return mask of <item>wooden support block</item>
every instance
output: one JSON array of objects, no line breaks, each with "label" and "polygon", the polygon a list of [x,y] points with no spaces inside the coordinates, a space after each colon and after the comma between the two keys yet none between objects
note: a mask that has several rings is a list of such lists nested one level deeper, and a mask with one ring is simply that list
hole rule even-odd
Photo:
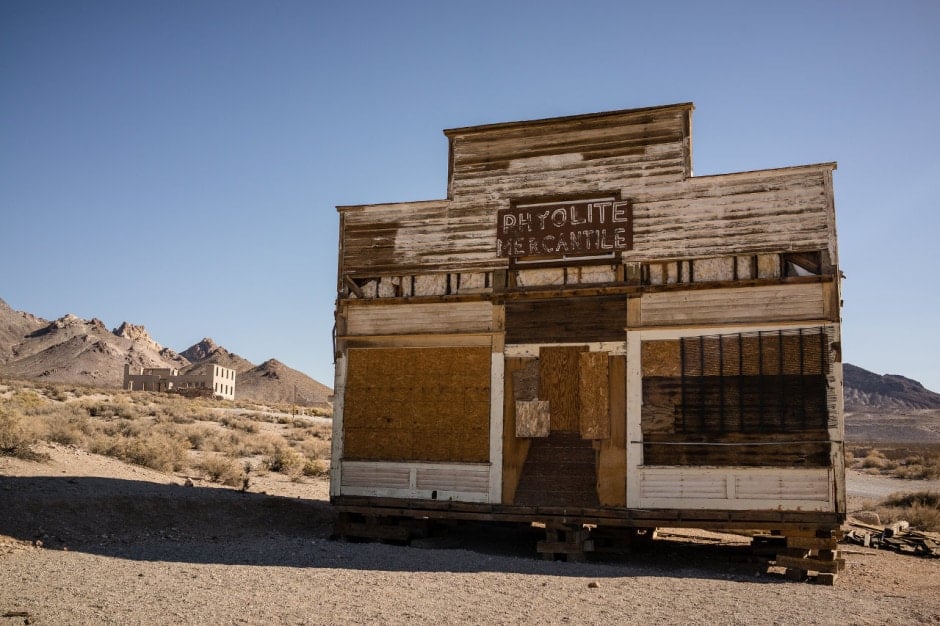
[{"label": "wooden support block", "polygon": [[821,573],[817,575],[816,580],[817,584],[828,586],[833,586],[838,576],[837,574],[833,573]]},{"label": "wooden support block", "polygon": [[540,553],[565,554],[573,554],[594,551],[594,544],[593,540],[587,540],[580,542],[570,543],[566,541],[539,541],[537,544],[537,551]]},{"label": "wooden support block", "polygon": [[837,573],[843,570],[845,566],[845,559],[824,560],[809,558],[799,558],[783,555],[778,555],[776,559],[776,565],[783,567],[801,569],[805,571],[813,571],[821,573]]},{"label": "wooden support block", "polygon": [[796,568],[787,568],[785,571],[785,576],[787,580],[796,581],[798,582],[806,579],[807,575],[806,571],[802,569]]},{"label": "wooden support block", "polygon": [[831,550],[836,548],[838,544],[838,540],[833,538],[803,537],[792,537],[788,536],[786,539],[786,544],[788,548],[798,548],[810,550],[815,549],[827,549]]}]

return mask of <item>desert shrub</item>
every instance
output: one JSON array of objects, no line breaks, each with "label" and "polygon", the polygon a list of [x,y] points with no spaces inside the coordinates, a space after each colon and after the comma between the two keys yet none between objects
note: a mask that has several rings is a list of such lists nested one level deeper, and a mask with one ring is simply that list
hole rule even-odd
[{"label": "desert shrub", "polygon": [[248,436],[239,431],[223,430],[211,430],[203,449],[219,452],[230,457],[237,457],[252,454],[251,447],[248,443]]},{"label": "desert shrub", "polygon": [[889,471],[893,470],[898,466],[898,462],[887,458],[883,453],[877,450],[871,450],[861,462],[861,468],[870,470],[873,469],[879,472]]},{"label": "desert shrub", "polygon": [[213,432],[209,427],[200,425],[189,425],[180,432],[187,440],[191,448],[197,450],[204,450],[211,443],[213,436]]},{"label": "desert shrub", "polygon": [[124,446],[123,459],[139,465],[166,472],[182,469],[185,465],[188,445],[185,439],[158,431],[154,431],[137,437],[130,441]]},{"label": "desert shrub", "polygon": [[927,491],[909,493],[898,493],[888,496],[876,509],[883,523],[889,524],[897,521],[904,520],[908,521],[912,527],[928,531],[940,532],[940,493]]},{"label": "desert shrub", "polygon": [[30,460],[39,460],[47,457],[33,451],[31,446],[37,441],[34,435],[26,428],[20,415],[11,410],[0,406],[0,456],[10,456]]},{"label": "desert shrub", "polygon": [[304,456],[310,459],[329,459],[331,450],[329,441],[316,438],[312,438],[302,441],[297,445]]},{"label": "desert shrub", "polygon": [[274,446],[273,450],[263,458],[263,463],[268,470],[289,475],[297,475],[302,472],[306,461],[302,454],[286,445],[279,444]]},{"label": "desert shrub", "polygon": [[304,476],[312,477],[321,476],[329,475],[329,464],[321,460],[314,460],[308,459],[304,464],[302,472]]},{"label": "desert shrub", "polygon": [[48,416],[45,421],[43,437],[49,441],[66,445],[83,445],[87,434],[92,431],[85,416],[60,414]]},{"label": "desert shrub", "polygon": [[229,415],[224,415],[218,420],[223,426],[248,433],[257,433],[259,429],[258,425],[252,421],[239,416]]},{"label": "desert shrub", "polygon": [[247,468],[243,465],[232,459],[217,455],[209,455],[197,464],[197,468],[204,473],[209,480],[230,486],[241,486],[246,482],[247,474]]},{"label": "desert shrub", "polygon": [[9,402],[9,407],[24,416],[33,416],[43,414],[51,410],[52,403],[38,394],[34,389],[17,389],[12,395]]}]

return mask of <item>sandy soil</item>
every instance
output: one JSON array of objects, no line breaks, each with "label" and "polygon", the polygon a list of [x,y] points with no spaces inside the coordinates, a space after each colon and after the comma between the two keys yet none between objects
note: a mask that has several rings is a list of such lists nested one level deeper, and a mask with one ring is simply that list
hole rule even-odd
[{"label": "sandy soil", "polygon": [[[332,521],[325,479],[294,483],[276,473],[256,478],[248,494],[199,482],[187,488],[184,477],[170,476],[68,448],[51,447],[51,462],[37,463],[0,457],[0,624],[240,624],[413,623],[858,624],[940,624],[940,561],[846,546],[847,569],[834,587],[787,582],[746,551],[747,540],[737,536],[669,530],[649,548],[621,559],[584,563],[544,562],[533,557],[536,534],[519,529],[468,528],[409,547],[329,540]],[[849,473],[850,495],[856,479]]]}]

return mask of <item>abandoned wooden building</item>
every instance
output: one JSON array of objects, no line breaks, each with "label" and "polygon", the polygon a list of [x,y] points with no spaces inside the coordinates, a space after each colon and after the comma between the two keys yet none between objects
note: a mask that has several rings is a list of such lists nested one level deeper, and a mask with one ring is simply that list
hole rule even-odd
[{"label": "abandoned wooden building", "polygon": [[692,176],[691,103],[445,130],[450,154],[446,199],[338,207],[340,220],[336,336],[336,369],[331,494],[345,534],[399,535],[409,519],[462,519],[542,522],[549,532],[540,552],[577,555],[610,530],[682,527],[772,530],[787,540],[777,562],[797,573],[820,572],[832,578],[842,565],[835,549],[845,512],[840,325],[840,290],[832,182],[835,162],[707,176]]}]

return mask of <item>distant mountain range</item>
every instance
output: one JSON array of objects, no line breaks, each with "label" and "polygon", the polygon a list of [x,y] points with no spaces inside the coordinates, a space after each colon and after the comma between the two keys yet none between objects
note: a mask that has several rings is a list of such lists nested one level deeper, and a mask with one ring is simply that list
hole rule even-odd
[{"label": "distant mountain range", "polygon": [[53,321],[44,320],[29,313],[14,310],[0,298],[0,376],[103,387],[122,387],[124,366],[178,368],[184,373],[217,364],[237,370],[236,397],[263,402],[293,402],[306,406],[323,406],[331,401],[332,389],[272,358],[257,366],[206,338],[178,353],[155,342],[144,327],[126,322],[110,331],[100,319],[85,320],[70,314]]},{"label": "distant mountain range", "polygon": [[843,369],[845,407],[847,411],[857,411],[869,409],[883,410],[914,409],[940,409],[940,395],[925,388],[921,383],[903,376],[894,374],[879,375],[851,364],[845,363]]}]

